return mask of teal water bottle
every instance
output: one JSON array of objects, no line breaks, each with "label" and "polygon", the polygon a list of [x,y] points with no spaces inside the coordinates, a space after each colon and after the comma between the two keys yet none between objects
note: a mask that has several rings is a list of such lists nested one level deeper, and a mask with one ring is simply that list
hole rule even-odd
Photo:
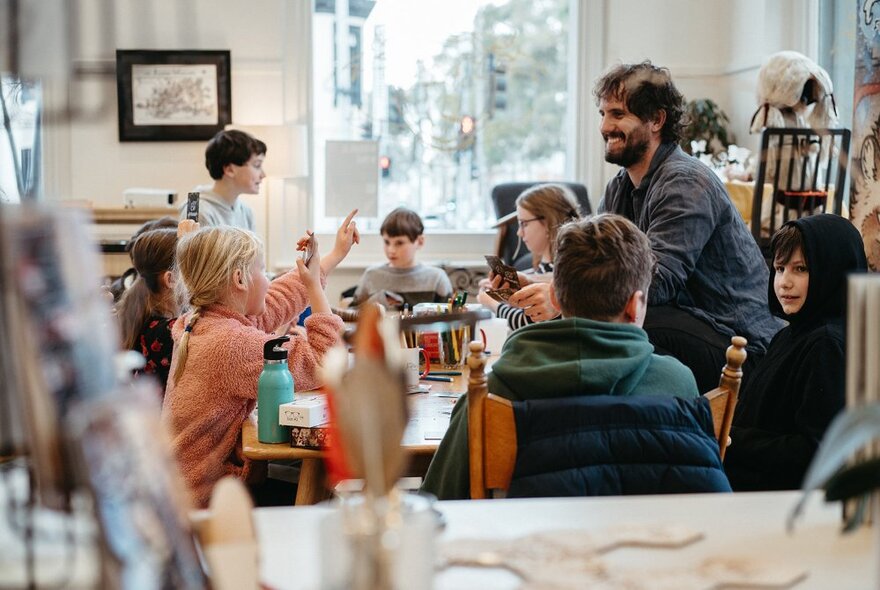
[{"label": "teal water bottle", "polygon": [[280,346],[291,339],[288,335],[267,341],[264,345],[264,368],[259,377],[257,397],[258,405],[258,440],[262,443],[277,443],[290,442],[290,427],[279,425],[279,405],[285,403],[292,402],[294,398],[294,382],[287,363],[288,351]]}]

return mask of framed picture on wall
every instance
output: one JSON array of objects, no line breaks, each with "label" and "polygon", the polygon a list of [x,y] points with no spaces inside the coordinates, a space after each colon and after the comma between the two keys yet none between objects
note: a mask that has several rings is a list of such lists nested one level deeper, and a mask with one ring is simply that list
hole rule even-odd
[{"label": "framed picture on wall", "polygon": [[201,141],[209,139],[231,121],[231,91],[230,52],[225,50],[116,50],[119,141]]}]

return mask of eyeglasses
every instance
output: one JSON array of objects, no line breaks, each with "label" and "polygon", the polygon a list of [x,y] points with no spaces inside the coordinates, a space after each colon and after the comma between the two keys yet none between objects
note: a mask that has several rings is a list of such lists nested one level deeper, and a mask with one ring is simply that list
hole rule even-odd
[{"label": "eyeglasses", "polygon": [[531,219],[518,219],[518,223],[520,227],[524,230],[525,230],[529,223],[536,221],[543,220],[544,218],[543,216],[539,216]]}]

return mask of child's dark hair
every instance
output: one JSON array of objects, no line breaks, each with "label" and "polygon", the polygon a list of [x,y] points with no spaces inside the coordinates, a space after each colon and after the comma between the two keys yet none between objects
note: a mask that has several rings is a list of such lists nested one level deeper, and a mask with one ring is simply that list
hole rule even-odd
[{"label": "child's dark hair", "polygon": [[791,258],[795,251],[799,249],[804,253],[804,245],[802,233],[795,224],[786,224],[776,232],[772,238],[771,243],[772,260],[774,264],[786,264]]},{"label": "child's dark hair", "polygon": [[[139,236],[150,231],[160,229],[177,229],[178,221],[171,217],[168,216],[146,222],[134,233],[126,244],[124,250],[131,256],[131,248]],[[114,305],[118,303],[126,290],[132,285],[138,274],[135,268],[131,267],[113,281],[109,286],[109,291],[112,295]]]},{"label": "child's dark hair", "polygon": [[147,231],[137,236],[131,243],[130,253],[137,275],[132,285],[123,294],[115,308],[122,335],[124,349],[133,349],[137,344],[137,339],[144,324],[150,316],[159,315],[172,317],[178,313],[179,309],[168,309],[169,303],[163,299],[161,288],[161,278],[164,273],[172,270],[177,242],[177,230],[168,228]]},{"label": "child's dark hair", "polygon": [[225,130],[217,133],[207,144],[205,152],[205,165],[214,181],[223,178],[224,168],[231,163],[242,167],[253,155],[265,155],[267,151],[265,143],[242,131],[236,130]]},{"label": "child's dark hair", "polygon": [[380,228],[380,234],[391,237],[406,236],[413,242],[424,233],[424,225],[419,215],[415,212],[404,207],[398,207],[389,213],[384,220]]},{"label": "child's dark hair", "polygon": [[646,296],[653,276],[656,260],[647,236],[626,218],[612,214],[601,214],[592,217],[567,223],[560,228],[557,237],[553,285],[561,308],[566,317],[578,317],[602,321],[609,321],[621,314],[635,291],[642,291]]}]

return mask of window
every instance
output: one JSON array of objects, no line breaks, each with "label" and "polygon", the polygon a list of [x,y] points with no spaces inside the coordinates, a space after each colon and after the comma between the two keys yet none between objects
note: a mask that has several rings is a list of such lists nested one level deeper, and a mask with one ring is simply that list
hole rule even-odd
[{"label": "window", "polygon": [[338,220],[329,217],[325,195],[325,157],[327,140],[377,141],[379,157],[375,161],[378,201],[377,218],[360,220],[367,229],[377,229],[384,215],[401,204],[420,212],[428,228],[464,231],[488,230],[496,218],[489,196],[496,183],[521,180],[562,180],[566,173],[568,114],[568,57],[569,0],[508,0],[504,1],[444,0],[379,0],[375,2],[318,0],[313,15],[313,162],[315,226],[321,231],[333,231]]},{"label": "window", "polygon": [[820,16],[818,47],[819,51],[818,62],[830,75],[834,89],[835,101],[839,113],[841,127],[852,128],[853,115],[852,111],[855,64],[855,46],[856,28],[859,18],[853,15],[856,6],[854,2],[839,2],[832,0],[820,0],[819,8]]}]

